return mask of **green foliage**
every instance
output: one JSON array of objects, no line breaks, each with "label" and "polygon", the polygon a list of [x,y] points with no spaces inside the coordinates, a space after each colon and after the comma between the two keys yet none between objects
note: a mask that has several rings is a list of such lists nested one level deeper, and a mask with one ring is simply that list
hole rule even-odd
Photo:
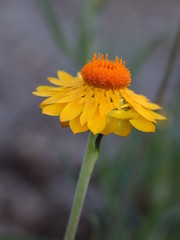
[{"label": "green foliage", "polygon": [[[101,157],[104,161],[99,161],[96,176],[98,183],[101,187],[104,204],[104,208],[103,213],[99,214],[94,213],[92,220],[93,231],[92,240],[127,240],[176,240],[180,239],[180,232],[178,224],[180,222],[179,193],[180,152],[179,148],[180,144],[180,129],[177,127],[180,119],[177,113],[178,106],[180,101],[177,97],[176,105],[172,102],[169,109],[175,109],[172,113],[175,119],[176,124],[166,124],[154,135],[150,135],[149,139],[144,139],[143,134],[139,133],[134,133],[127,139],[125,144],[119,148],[119,152],[110,159],[106,150],[106,144],[102,145]],[[71,46],[62,29],[61,25],[56,18],[50,3],[48,0],[38,0],[40,6],[46,22],[55,41],[60,50],[70,57],[70,59],[80,66],[88,59],[95,38],[94,31],[94,24],[100,10],[102,10],[106,2],[102,0],[98,1],[82,0],[82,14],[79,19],[77,25],[77,31],[78,35],[75,46]],[[151,39],[149,43],[141,48],[131,60],[130,65],[131,72],[137,72],[154,51],[167,39],[158,35],[155,39]],[[25,240],[22,238],[5,238],[0,237],[0,239],[7,240],[12,239]],[[161,92],[165,90],[161,85]],[[165,78],[165,83],[170,80]]]},{"label": "green foliage", "polygon": [[[113,159],[106,159],[106,155],[101,156],[103,163],[99,164],[97,174],[101,186],[103,197],[105,200],[105,206],[101,228],[102,233],[106,228],[105,233],[101,239],[114,240],[119,239],[148,240],[152,239],[163,240],[169,239],[174,240],[178,240],[180,235],[178,224],[180,220],[180,209],[178,205],[179,199],[179,179],[180,165],[179,161],[180,157],[180,152],[178,148],[180,144],[180,139],[176,139],[172,132],[180,133],[177,126],[169,126],[166,131],[167,126],[159,130],[156,134],[149,139],[146,147],[141,139],[137,139],[136,135],[132,136],[127,146],[122,148]],[[142,147],[146,149],[141,160],[136,160],[139,155],[137,151],[142,151]],[[133,163],[135,161],[138,166]],[[133,177],[133,181],[129,180]],[[135,146],[132,145],[136,142]],[[102,153],[104,152],[102,148]]]},{"label": "green foliage", "polygon": [[43,239],[32,237],[27,237],[23,236],[11,235],[7,234],[9,235],[0,235],[0,240],[41,240]]},{"label": "green foliage", "polygon": [[69,56],[73,56],[73,50],[67,40],[60,24],[57,19],[49,0],[38,0],[38,3],[39,5],[45,20],[50,31],[55,42],[60,50],[61,50]]},{"label": "green foliage", "polygon": [[77,66],[82,66],[87,60],[89,56],[94,37],[94,25],[98,12],[103,8],[107,1],[108,0],[98,0],[92,1],[88,0],[84,1],[82,0],[81,7],[81,16],[77,22],[75,31],[77,35],[74,39],[75,45],[72,46],[68,40],[64,31],[63,30],[62,26],[56,17],[52,6],[49,0],[37,0],[38,4],[43,15],[48,28],[54,40],[60,51],[65,53]]}]

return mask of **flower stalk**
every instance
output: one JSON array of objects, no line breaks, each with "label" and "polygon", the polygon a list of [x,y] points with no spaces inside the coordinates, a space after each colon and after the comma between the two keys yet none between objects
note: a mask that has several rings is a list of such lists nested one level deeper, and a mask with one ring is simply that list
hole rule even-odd
[{"label": "flower stalk", "polygon": [[94,135],[90,133],[87,146],[86,151],[81,169],[77,185],[73,203],[72,207],[71,212],[66,230],[64,238],[64,240],[74,240],[77,230],[78,225],[83,207],[84,202],[88,186],[94,167],[95,164],[99,154],[99,149],[100,141],[102,137],[102,135]]}]

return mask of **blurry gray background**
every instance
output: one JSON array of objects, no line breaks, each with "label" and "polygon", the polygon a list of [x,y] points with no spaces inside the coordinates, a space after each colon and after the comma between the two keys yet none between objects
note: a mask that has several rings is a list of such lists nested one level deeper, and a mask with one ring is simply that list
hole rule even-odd
[{"label": "blurry gray background", "polygon": [[[47,85],[46,76],[56,76],[57,70],[64,70],[75,76],[80,67],[61,51],[57,47],[44,20],[38,1],[34,0],[0,0],[0,234],[9,233],[45,236],[54,239],[64,231],[73,196],[75,186],[86,143],[87,134],[73,135],[69,129],[62,129],[58,118],[53,118],[43,115],[38,107],[40,99],[32,95],[32,91],[39,85]],[[136,0],[121,1],[113,0],[107,2],[102,11],[100,11],[93,25],[95,34],[95,38],[89,55],[92,56],[93,52],[109,53],[110,59],[117,55],[125,60],[127,66],[133,56],[152,39],[160,37],[167,39],[151,55],[143,65],[141,69],[136,72],[136,76],[132,73],[132,85],[138,93],[143,93],[153,100],[157,89],[163,77],[175,33],[178,27],[180,14],[180,0],[174,0]],[[53,9],[67,37],[72,45],[77,41],[78,25],[82,10],[82,0],[51,0]],[[101,211],[102,201],[98,188],[92,184],[89,189],[87,202],[80,231],[90,232],[91,228],[86,217],[86,211]],[[178,56],[165,99],[173,98],[173,90],[178,87],[177,78],[180,72],[180,57]],[[123,140],[116,136],[109,136],[104,141],[112,155],[116,153],[118,147]]]}]

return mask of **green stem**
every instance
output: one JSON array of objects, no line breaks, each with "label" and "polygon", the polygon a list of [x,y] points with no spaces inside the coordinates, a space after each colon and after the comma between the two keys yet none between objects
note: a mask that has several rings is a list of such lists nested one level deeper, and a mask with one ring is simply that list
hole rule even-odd
[{"label": "green stem", "polygon": [[81,169],[78,181],[76,190],[72,207],[66,231],[64,238],[64,240],[73,240],[75,237],[82,210],[88,186],[94,167],[95,164],[99,154],[99,146],[102,135],[94,135],[90,132],[89,138],[83,163]]}]

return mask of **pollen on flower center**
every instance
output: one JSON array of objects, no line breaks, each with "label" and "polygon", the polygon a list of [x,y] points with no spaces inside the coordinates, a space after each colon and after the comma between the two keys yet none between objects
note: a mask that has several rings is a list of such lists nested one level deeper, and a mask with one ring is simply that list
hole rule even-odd
[{"label": "pollen on flower center", "polygon": [[106,54],[106,58],[104,59],[103,55],[98,54],[97,58],[95,53],[91,62],[90,60],[81,70],[81,73],[84,80],[88,85],[100,88],[109,89],[121,89],[126,87],[130,84],[131,80],[131,75],[129,69],[125,67],[125,62],[124,62],[116,56],[116,57],[114,61],[108,59],[108,54]]}]

